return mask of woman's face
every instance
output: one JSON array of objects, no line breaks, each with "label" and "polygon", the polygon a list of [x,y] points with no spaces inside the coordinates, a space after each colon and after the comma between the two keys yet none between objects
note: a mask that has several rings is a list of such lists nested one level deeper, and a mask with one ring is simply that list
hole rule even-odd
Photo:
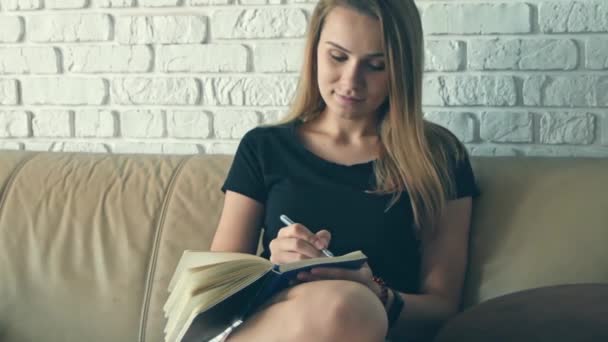
[{"label": "woman's face", "polygon": [[326,104],[329,111],[342,117],[358,118],[375,115],[377,110],[387,97],[388,93],[388,74],[386,70],[380,23],[377,19],[360,13],[347,7],[336,7],[327,15],[321,34],[317,50],[318,72],[317,76],[320,93]]}]

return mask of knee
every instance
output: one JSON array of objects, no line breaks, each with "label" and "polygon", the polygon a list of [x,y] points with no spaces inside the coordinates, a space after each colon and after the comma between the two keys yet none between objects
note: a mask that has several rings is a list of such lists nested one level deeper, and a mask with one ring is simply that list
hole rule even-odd
[{"label": "knee", "polygon": [[320,322],[324,328],[323,330],[329,335],[327,340],[370,341],[382,341],[386,335],[388,327],[388,323],[385,309],[372,291],[364,285],[358,283],[347,281],[340,281],[332,284],[326,294],[324,309],[320,314],[319,318],[325,322]]}]

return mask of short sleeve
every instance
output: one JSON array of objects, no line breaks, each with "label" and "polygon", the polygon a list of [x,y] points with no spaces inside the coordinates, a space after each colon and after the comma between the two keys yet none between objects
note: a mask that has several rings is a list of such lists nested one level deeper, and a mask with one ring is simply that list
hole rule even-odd
[{"label": "short sleeve", "polygon": [[455,199],[465,197],[476,197],[480,195],[480,190],[476,181],[469,156],[463,145],[459,158],[452,163],[453,170],[452,171],[456,193],[452,197],[451,199]]},{"label": "short sleeve", "polygon": [[225,193],[228,189],[251,198],[263,204],[266,199],[266,191],[263,170],[260,160],[259,139],[259,135],[256,135],[254,129],[246,133],[240,141],[225,181],[220,190]]}]

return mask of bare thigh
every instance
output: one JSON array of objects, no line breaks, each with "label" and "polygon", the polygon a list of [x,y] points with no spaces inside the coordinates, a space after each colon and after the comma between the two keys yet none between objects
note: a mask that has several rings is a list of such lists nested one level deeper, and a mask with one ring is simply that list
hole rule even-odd
[{"label": "bare thigh", "polygon": [[382,305],[375,295],[366,287],[360,284],[349,281],[335,280],[326,280],[303,283],[287,289],[276,295],[272,298],[234,332],[228,337],[228,342],[253,341],[283,342],[288,341],[361,341],[371,342],[384,341],[387,328],[387,321],[386,314]]}]

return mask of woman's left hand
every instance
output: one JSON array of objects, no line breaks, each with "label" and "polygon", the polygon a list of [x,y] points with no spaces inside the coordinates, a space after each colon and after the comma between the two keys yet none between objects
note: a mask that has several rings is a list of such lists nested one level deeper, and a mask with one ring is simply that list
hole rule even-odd
[{"label": "woman's left hand", "polygon": [[380,298],[381,292],[380,286],[373,281],[373,272],[367,263],[364,263],[360,268],[355,270],[342,268],[330,267],[321,267],[313,268],[308,272],[304,271],[298,273],[297,278],[299,281],[304,282],[320,280],[348,280],[360,283],[366,286]]}]

